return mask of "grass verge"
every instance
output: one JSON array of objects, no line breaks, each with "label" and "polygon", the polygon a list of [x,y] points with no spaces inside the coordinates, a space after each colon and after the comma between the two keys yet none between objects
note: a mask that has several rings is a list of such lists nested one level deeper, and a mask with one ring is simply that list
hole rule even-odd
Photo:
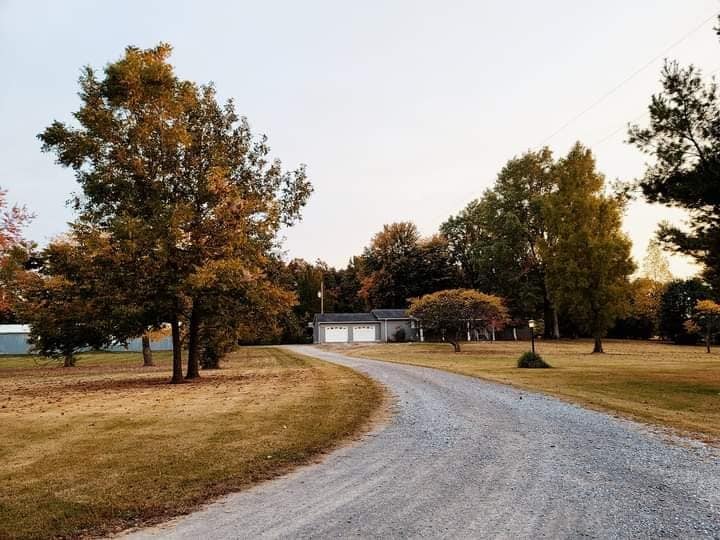
[{"label": "grass verge", "polygon": [[309,460],[362,429],[383,401],[383,390],[370,379],[346,368],[297,355],[281,349],[245,348],[231,355],[225,369],[202,373],[202,379],[187,385],[169,385],[170,359],[167,353],[155,353],[157,368],[142,368],[138,353],[106,353],[81,355],[76,368],[63,368],[27,357],[0,359],[0,538],[39,538],[94,536],[115,532],[133,525],[157,522],[188,511],[213,498],[275,476]]},{"label": "grass verge", "polygon": [[720,352],[707,354],[702,347],[690,347],[650,342],[610,340],[604,342],[606,354],[591,355],[592,343],[584,340],[538,343],[538,352],[555,368],[546,370],[517,369],[517,357],[530,346],[526,342],[481,342],[462,345],[464,351],[455,355],[448,344],[390,344],[341,347],[345,354],[393,362],[425,366],[513,385],[524,389],[540,391],[593,408],[624,415],[643,422],[676,429],[695,438],[720,445]]}]

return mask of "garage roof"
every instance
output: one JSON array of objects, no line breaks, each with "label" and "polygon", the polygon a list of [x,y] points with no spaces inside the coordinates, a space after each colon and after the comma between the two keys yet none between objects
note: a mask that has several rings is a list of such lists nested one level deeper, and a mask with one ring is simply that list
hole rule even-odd
[{"label": "garage roof", "polygon": [[377,322],[381,320],[392,319],[410,319],[405,309],[375,309],[368,313],[333,313],[315,314],[315,323],[338,323]]},{"label": "garage roof", "polygon": [[402,309],[374,309],[376,310],[371,310],[371,314],[378,319],[405,319],[409,318],[406,310]]},{"label": "garage roof", "polygon": [[30,334],[30,326],[22,324],[0,324],[0,334]]},{"label": "garage roof", "polygon": [[325,313],[323,314],[315,314],[315,323],[337,323],[366,322],[378,322],[371,313]]}]

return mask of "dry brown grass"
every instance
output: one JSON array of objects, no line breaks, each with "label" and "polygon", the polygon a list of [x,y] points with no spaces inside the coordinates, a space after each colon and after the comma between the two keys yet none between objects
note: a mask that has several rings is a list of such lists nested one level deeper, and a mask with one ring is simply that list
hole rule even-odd
[{"label": "dry brown grass", "polygon": [[73,537],[108,533],[139,523],[156,521],[187,511],[212,498],[287,471],[292,466],[306,462],[361,429],[382,401],[382,390],[369,379],[346,368],[295,355],[282,349],[246,348],[232,355],[224,370],[202,373],[203,379],[192,384],[169,385],[169,355],[156,353],[157,368],[142,368],[140,355],[127,353],[82,355],[76,368],[60,368],[46,363],[36,364],[28,356],[0,360],[0,538]]},{"label": "dry brown grass", "polygon": [[463,352],[455,355],[448,344],[395,344],[341,347],[346,354],[395,362],[426,366],[509,384],[527,389],[540,391],[594,408],[628,416],[644,422],[674,428],[694,437],[718,444],[720,440],[720,352],[705,353],[703,347],[688,347],[650,342],[609,340],[605,342],[606,355],[593,355],[591,341],[538,342],[538,352],[555,368],[546,370],[517,369],[516,362],[521,353],[529,349],[528,342],[482,342],[463,345]]}]

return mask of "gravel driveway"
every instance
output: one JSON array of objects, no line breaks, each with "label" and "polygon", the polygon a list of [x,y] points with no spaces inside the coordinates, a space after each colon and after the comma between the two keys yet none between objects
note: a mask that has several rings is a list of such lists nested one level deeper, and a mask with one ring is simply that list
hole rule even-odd
[{"label": "gravel driveway", "polygon": [[359,444],[340,449],[319,464],[304,467],[284,477],[227,497],[197,512],[161,526],[133,533],[133,538],[410,538],[720,538],[720,453],[701,444],[656,433],[640,425],[532,393],[432,369],[358,359],[305,347],[292,347],[295,351],[359,369],[386,385],[396,399],[394,416]]}]

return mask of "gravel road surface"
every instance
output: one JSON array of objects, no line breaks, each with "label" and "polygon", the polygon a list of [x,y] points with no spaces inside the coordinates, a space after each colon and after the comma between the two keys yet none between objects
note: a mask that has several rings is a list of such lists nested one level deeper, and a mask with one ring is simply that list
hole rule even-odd
[{"label": "gravel road surface", "polygon": [[521,390],[431,369],[352,358],[308,347],[292,347],[298,352],[354,368],[385,384],[395,399],[393,416],[358,444],[339,449],[321,462],[213,503],[201,510],[160,526],[131,533],[131,538],[179,538],[196,539],[251,538],[720,538],[720,452],[701,444],[656,432],[640,425]]}]

